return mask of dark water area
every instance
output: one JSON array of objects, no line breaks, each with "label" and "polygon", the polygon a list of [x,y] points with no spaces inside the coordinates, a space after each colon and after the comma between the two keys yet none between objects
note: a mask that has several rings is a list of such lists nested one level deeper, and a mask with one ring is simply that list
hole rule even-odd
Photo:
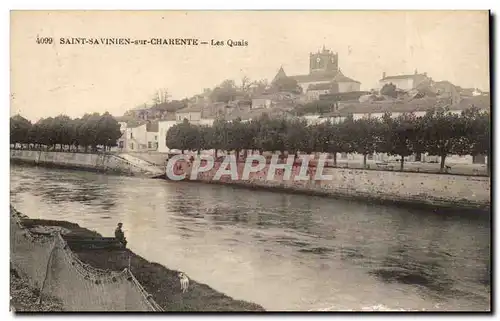
[{"label": "dark water area", "polygon": [[130,249],[149,260],[185,272],[191,277],[235,298],[258,303],[268,310],[352,310],[377,309],[443,311],[486,311],[490,309],[490,219],[488,213],[437,212],[293,194],[275,193],[218,185],[135,178],[67,170],[40,168],[23,165],[11,165],[11,203],[16,209],[33,218],[68,220],[111,237],[117,222],[123,222]]}]

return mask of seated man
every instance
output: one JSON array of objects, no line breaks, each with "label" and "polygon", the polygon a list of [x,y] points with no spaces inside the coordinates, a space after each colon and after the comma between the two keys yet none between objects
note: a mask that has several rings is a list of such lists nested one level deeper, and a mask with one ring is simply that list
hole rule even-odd
[{"label": "seated man", "polygon": [[123,232],[122,229],[123,224],[122,223],[118,223],[117,227],[115,230],[115,238],[122,243],[125,248],[127,243],[127,242]]}]

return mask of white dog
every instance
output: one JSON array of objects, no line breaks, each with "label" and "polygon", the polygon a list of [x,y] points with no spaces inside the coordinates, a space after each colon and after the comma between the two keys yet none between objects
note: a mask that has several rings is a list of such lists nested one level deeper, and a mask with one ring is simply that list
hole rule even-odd
[{"label": "white dog", "polygon": [[181,289],[183,293],[187,292],[189,285],[189,280],[187,276],[182,272],[179,272],[178,276],[179,276],[180,281]]}]

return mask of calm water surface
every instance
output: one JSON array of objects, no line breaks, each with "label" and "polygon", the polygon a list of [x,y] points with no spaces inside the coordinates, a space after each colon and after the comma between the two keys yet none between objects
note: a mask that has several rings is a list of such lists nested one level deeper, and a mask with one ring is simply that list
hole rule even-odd
[{"label": "calm water surface", "polygon": [[130,249],[151,261],[184,271],[191,277],[233,297],[258,303],[268,310],[357,310],[380,306],[389,309],[422,310],[490,310],[490,221],[480,213],[481,218],[437,214],[427,211],[412,210],[307,196],[282,194],[220,186],[104,175],[85,172],[11,165],[11,203],[20,211],[33,218],[69,220],[107,236],[112,236],[117,222],[123,222]]}]

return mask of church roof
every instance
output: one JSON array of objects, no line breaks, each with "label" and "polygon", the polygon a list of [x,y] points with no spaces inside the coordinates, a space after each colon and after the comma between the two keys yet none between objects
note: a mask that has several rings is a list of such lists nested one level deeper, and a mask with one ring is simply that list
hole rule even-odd
[{"label": "church roof", "polygon": [[403,75],[387,76],[381,79],[382,80],[402,79],[420,79],[428,76],[425,74],[406,74],[408,75]]},{"label": "church roof", "polygon": [[291,76],[289,77],[295,80],[299,83],[311,82],[324,81],[331,81],[335,78],[336,74],[337,73],[312,73],[314,74],[303,75],[299,75]]},{"label": "church roof", "polygon": [[360,82],[348,77],[346,77],[339,69],[339,71],[335,77],[334,80],[334,82],[340,83],[341,82],[353,82],[360,83]]},{"label": "church roof", "polygon": [[328,90],[332,88],[332,83],[320,83],[316,84],[312,84],[308,86],[307,91],[318,90]]},{"label": "church roof", "polygon": [[274,78],[273,81],[274,82],[278,79],[284,78],[288,77],[287,76],[283,68],[283,66],[281,66],[278,72]]},{"label": "church roof", "polygon": [[301,75],[291,76],[289,77],[295,80],[299,83],[314,82],[325,81],[338,82],[353,82],[360,83],[360,82],[348,77],[346,77],[339,69],[339,71],[331,73],[319,73],[321,72],[305,75]]}]

